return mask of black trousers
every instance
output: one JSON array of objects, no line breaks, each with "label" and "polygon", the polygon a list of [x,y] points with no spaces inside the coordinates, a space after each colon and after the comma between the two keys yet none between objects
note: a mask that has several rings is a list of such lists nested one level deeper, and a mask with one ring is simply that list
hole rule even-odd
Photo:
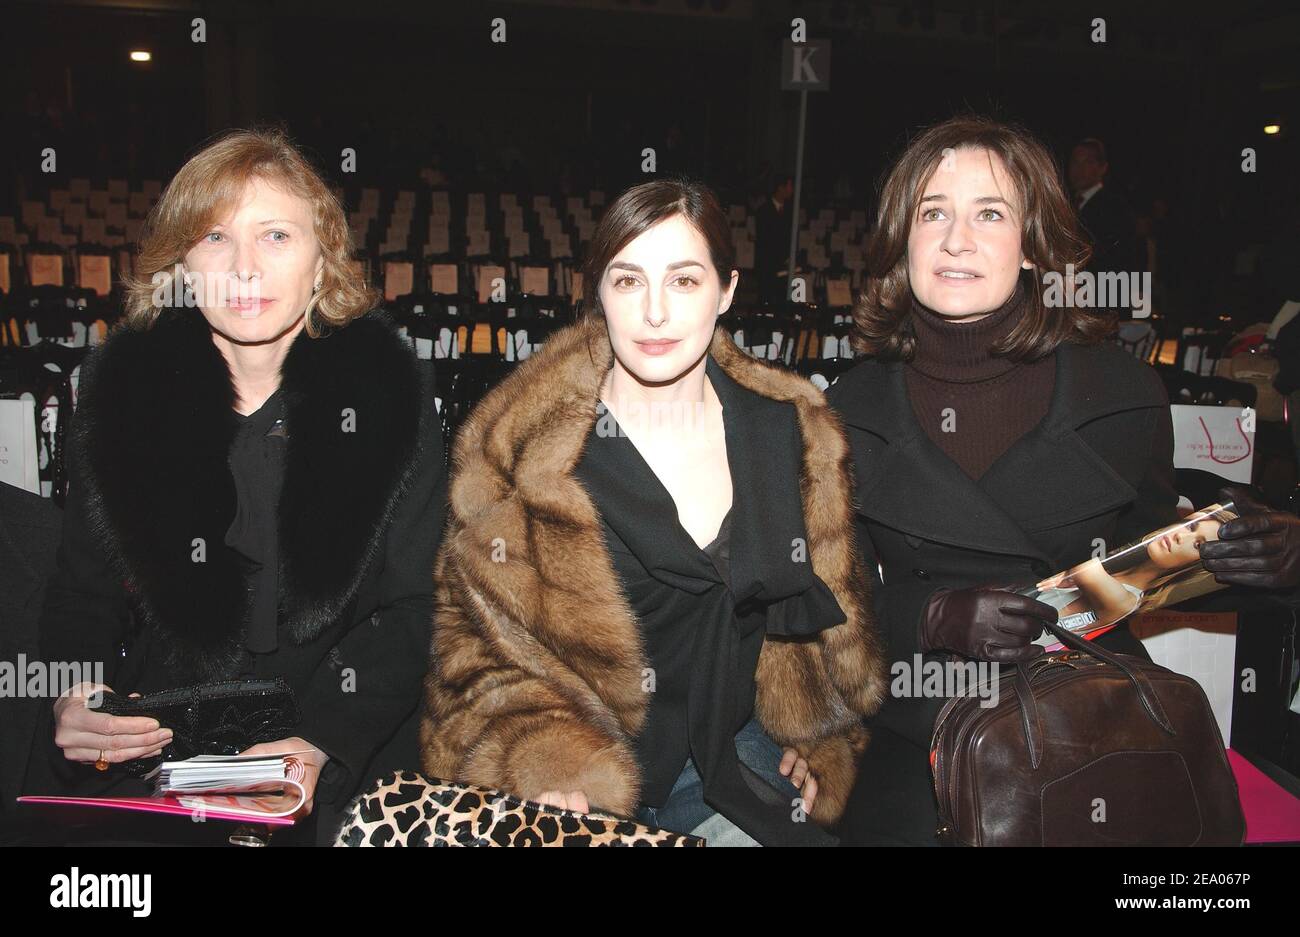
[{"label": "black trousers", "polygon": [[[837,831],[843,846],[938,846],[936,835],[938,820],[929,761],[929,744],[873,724],[871,741],[862,759],[856,781]],[[1150,654],[1123,623],[1097,639],[1097,643],[1109,650],[1150,660]],[[892,700],[885,705],[924,705],[924,700]]]}]

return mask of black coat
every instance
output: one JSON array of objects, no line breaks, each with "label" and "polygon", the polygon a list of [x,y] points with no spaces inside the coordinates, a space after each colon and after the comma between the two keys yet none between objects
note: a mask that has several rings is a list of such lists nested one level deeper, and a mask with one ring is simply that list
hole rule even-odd
[{"label": "black coat", "polygon": [[[257,677],[283,676],[293,688],[304,717],[297,734],[331,756],[317,788],[316,811],[327,816],[384,769],[416,765],[415,714],[428,659],[432,611],[432,568],[445,515],[446,475],[430,377],[383,316],[373,313],[318,339],[299,334],[281,366],[286,431],[283,486],[277,519],[280,563],[279,648],[257,658]],[[249,593],[244,565],[224,540],[235,511],[235,490],[227,458],[236,427],[234,394],[227,367],[198,311],[169,311],[149,331],[118,331],[86,360],[72,432],[72,478],[57,572],[48,586],[40,637],[43,658],[105,662],[105,682],[118,693],[153,691],[236,674]],[[54,746],[47,707],[43,741],[47,765],[66,789],[99,789],[120,777],[119,768],[100,778],[92,768],[68,763]],[[206,558],[194,563],[195,540],[204,540]]]},{"label": "black coat", "polygon": [[[1064,345],[1056,351],[1056,379],[1049,410],[1043,421],[1009,448],[976,483],[922,431],[907,393],[903,363],[866,360],[840,377],[827,393],[848,431],[855,468],[857,532],[868,568],[877,575],[873,590],[877,619],[889,645],[889,660],[911,663],[919,648],[919,617],[930,596],[940,587],[960,588],[984,584],[1028,584],[1089,558],[1099,538],[1110,551],[1176,520],[1171,420],[1166,392],[1154,370],[1112,345]],[[874,721],[928,750],[931,729],[942,699],[889,698]]]},{"label": "black coat", "polygon": [[[19,677],[18,663],[22,660],[35,661],[40,659],[37,631],[46,583],[54,568],[62,512],[51,500],[0,482],[0,661],[14,668],[15,680]],[[0,703],[0,777],[0,822],[10,817],[14,810],[13,798],[20,795],[41,700],[24,694]]]}]

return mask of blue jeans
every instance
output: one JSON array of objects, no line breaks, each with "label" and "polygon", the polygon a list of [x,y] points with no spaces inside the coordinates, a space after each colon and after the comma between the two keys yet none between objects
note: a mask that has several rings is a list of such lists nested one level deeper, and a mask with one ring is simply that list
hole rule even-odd
[{"label": "blue jeans", "polygon": [[[687,763],[675,783],[666,802],[660,807],[642,806],[637,815],[639,821],[659,828],[705,836],[710,846],[744,845],[750,847],[758,843],[703,801],[702,780],[692,759],[688,758]],[[766,734],[756,719],[752,719],[736,734],[735,743],[739,761],[760,776],[789,802],[800,796],[800,790],[779,772],[779,766],[784,750]]]}]

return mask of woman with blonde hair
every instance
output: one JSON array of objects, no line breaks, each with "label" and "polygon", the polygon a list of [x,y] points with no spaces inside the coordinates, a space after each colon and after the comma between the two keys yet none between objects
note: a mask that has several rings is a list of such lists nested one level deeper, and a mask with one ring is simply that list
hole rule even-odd
[{"label": "woman with blonde hair", "polygon": [[280,131],[235,131],[204,146],[172,178],[149,219],[127,294],[126,320],[87,361],[74,422],[71,484],[61,550],[40,625],[44,659],[104,662],[104,683],[82,683],[54,701],[47,759],[33,758],[33,769],[52,768],[54,792],[138,793],[143,786],[126,772],[129,763],[158,756],[171,737],[153,718],[109,715],[86,705],[92,693],[109,689],[122,696],[219,681],[284,678],[302,716],[291,736],[255,745],[248,753],[303,752],[308,800],[302,812],[320,817],[321,840],[332,834],[332,814],[371,777],[414,761],[414,712],[429,641],[432,563],[444,512],[445,472],[428,379],[408,347],[374,305],[376,296],[350,269],[350,238],[343,209],[315,169]]}]

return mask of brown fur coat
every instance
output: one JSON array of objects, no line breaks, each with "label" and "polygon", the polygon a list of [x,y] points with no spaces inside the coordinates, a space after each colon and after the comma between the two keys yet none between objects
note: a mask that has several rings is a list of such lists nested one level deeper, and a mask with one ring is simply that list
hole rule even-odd
[{"label": "brown fur coat", "polygon": [[[528,797],[546,790],[584,791],[594,808],[631,816],[639,803],[640,772],[631,741],[642,727],[648,703],[643,685],[644,656],[637,623],[625,600],[605,545],[597,509],[573,472],[596,417],[599,389],[613,358],[604,322],[588,319],[558,333],[482,400],[460,431],[454,450],[450,522],[436,565],[434,648],[421,731],[422,767],[430,775],[491,786]],[[751,358],[718,328],[709,351],[728,376],[756,394],[795,404],[803,442],[801,493],[813,570],[834,593],[848,620],[808,638],[765,638],[756,673],[756,716],[771,738],[805,756],[820,788],[811,817],[824,825],[840,818],[868,737],[859,719],[876,711],[886,692],[883,654],[871,611],[869,584],[853,541],[849,453],[843,429],[817,389],[797,375]]]}]

